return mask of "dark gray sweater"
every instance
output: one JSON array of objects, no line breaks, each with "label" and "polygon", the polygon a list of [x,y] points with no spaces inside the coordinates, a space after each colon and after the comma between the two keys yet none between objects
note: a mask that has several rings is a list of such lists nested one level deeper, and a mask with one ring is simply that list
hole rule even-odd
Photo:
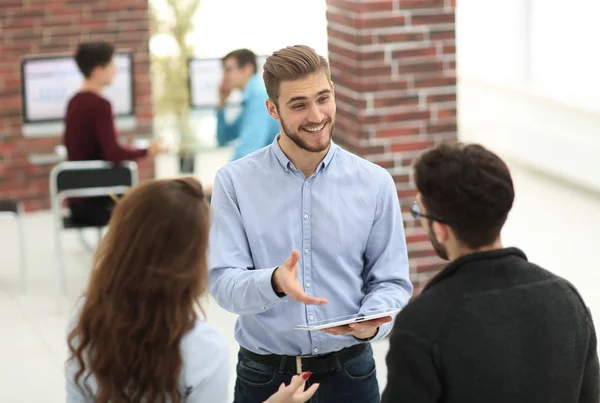
[{"label": "dark gray sweater", "polygon": [[589,312],[577,291],[569,282],[529,262],[523,252],[515,247],[464,256],[451,263],[429,283],[422,293],[397,316],[390,340],[390,350],[387,357],[388,383],[381,400],[386,403],[426,403],[434,402],[457,403],[552,403],[599,402],[599,369],[594,326]]}]

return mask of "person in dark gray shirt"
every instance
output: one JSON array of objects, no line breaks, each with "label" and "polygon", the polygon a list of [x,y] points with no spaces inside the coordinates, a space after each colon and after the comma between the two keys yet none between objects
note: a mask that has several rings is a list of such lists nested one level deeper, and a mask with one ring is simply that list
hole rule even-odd
[{"label": "person in dark gray shirt", "polygon": [[505,163],[493,153],[478,145],[444,144],[427,151],[418,158],[414,166],[414,176],[418,194],[410,213],[421,221],[437,254],[450,262],[397,317],[391,335],[389,352],[387,357],[388,383],[381,400],[386,403],[427,403],[431,402],[458,403],[542,403],[599,402],[599,369],[595,331],[590,312],[576,289],[567,281],[528,261],[524,252],[516,248],[504,248],[499,235],[513,203],[514,191],[510,173]]}]

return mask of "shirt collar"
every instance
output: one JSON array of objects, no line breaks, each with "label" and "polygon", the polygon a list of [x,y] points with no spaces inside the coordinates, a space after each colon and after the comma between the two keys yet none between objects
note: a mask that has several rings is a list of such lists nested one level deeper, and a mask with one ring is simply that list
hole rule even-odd
[{"label": "shirt collar", "polygon": [[[293,164],[281,149],[278,141],[281,135],[282,134],[278,134],[273,141],[271,145],[272,150],[282,167],[288,172],[292,169]],[[329,149],[325,157],[321,162],[318,167],[316,173],[320,172],[327,168],[332,160],[336,152],[339,147],[331,140]]]}]

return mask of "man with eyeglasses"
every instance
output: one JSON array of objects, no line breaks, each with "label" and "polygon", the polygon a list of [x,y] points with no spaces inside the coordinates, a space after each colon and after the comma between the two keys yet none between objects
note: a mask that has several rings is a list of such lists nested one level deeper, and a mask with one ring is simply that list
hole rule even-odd
[{"label": "man with eyeglasses", "polygon": [[[237,139],[237,143],[232,160],[236,160],[262,148],[270,144],[279,132],[279,126],[277,121],[271,118],[266,108],[265,103],[268,97],[262,77],[258,72],[256,55],[248,49],[239,49],[231,52],[222,58],[223,75],[219,90],[219,103],[217,111],[217,143],[222,146]],[[243,90],[241,112],[233,122],[227,122],[225,115],[225,103],[233,89]]]},{"label": "man with eyeglasses", "polygon": [[391,336],[388,357],[388,383],[382,397],[382,402],[443,403],[507,402],[514,403],[553,403],[598,402],[600,381],[595,330],[590,313],[578,292],[569,282],[528,261],[524,252],[516,248],[504,248],[499,235],[513,203],[514,193],[511,175],[505,163],[493,153],[478,145],[442,144],[422,154],[414,165],[414,176],[418,194],[410,213],[423,224],[437,255],[450,262],[397,317]]}]

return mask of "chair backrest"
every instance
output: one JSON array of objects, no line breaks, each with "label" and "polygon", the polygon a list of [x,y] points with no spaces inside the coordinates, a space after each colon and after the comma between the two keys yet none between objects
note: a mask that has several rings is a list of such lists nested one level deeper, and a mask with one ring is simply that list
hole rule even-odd
[{"label": "chair backrest", "polygon": [[120,192],[137,184],[138,180],[138,172],[136,162],[127,161],[120,164],[115,164],[104,161],[66,161],[58,164],[52,169],[50,176],[50,188],[52,201],[61,194],[65,194],[65,197],[89,197],[107,195]]},{"label": "chair backrest", "polygon": [[1,199],[0,202],[0,220],[1,218],[10,217],[14,217],[20,213],[20,207],[18,202],[11,200],[7,200]]}]

